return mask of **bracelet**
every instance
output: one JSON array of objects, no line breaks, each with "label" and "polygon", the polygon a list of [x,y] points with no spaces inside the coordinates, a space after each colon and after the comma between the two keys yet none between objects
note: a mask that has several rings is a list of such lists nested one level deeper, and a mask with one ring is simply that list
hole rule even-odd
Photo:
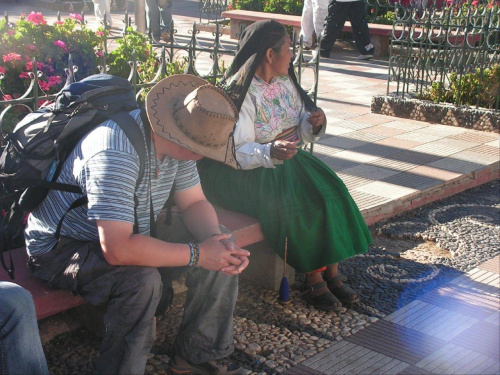
[{"label": "bracelet", "polygon": [[198,265],[200,252],[199,247],[200,246],[196,243],[188,243],[190,250],[190,259],[188,265],[189,266],[194,266],[194,267]]}]

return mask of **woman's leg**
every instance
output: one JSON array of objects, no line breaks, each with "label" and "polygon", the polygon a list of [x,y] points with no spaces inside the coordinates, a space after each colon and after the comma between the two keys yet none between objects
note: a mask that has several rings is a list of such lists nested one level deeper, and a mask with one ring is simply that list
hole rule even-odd
[{"label": "woman's leg", "polygon": [[348,304],[358,302],[359,298],[358,294],[349,286],[343,282],[343,277],[339,275],[338,263],[327,266],[324,273],[324,279],[327,283],[328,287],[333,294],[344,304]]}]

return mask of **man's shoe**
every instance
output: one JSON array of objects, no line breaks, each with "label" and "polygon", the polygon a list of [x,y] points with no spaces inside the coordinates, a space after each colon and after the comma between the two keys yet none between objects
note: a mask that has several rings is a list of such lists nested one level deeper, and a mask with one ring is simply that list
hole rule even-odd
[{"label": "man's shoe", "polygon": [[320,57],[325,58],[330,58],[330,51],[320,50]]},{"label": "man's shoe", "polygon": [[361,54],[358,56],[358,60],[369,60],[373,58],[375,56],[372,54]]},{"label": "man's shoe", "polygon": [[175,355],[170,364],[170,372],[175,375],[179,374],[186,375],[196,375],[215,374],[220,375],[224,374],[231,375],[247,375],[251,373],[251,371],[243,368],[236,364],[223,361],[211,361],[198,364],[194,364],[184,359],[177,355]]},{"label": "man's shoe", "polygon": [[374,56],[375,49],[371,43],[369,45],[364,48],[366,48],[366,52],[361,53],[358,57],[358,60],[368,60],[373,58]]}]

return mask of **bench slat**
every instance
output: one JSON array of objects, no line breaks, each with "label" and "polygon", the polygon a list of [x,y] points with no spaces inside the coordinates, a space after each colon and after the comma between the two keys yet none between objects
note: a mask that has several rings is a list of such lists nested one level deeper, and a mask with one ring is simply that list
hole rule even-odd
[{"label": "bench slat", "polygon": [[[0,280],[5,281],[10,281],[20,285],[31,293],[35,304],[37,319],[41,319],[57,313],[83,304],[84,300],[79,296],[73,296],[69,291],[52,289],[43,284],[40,280],[30,275],[27,265],[28,256],[24,247],[11,250],[15,268],[15,279],[11,280],[6,271],[0,266]],[[4,253],[4,258],[8,257],[8,253]]]}]

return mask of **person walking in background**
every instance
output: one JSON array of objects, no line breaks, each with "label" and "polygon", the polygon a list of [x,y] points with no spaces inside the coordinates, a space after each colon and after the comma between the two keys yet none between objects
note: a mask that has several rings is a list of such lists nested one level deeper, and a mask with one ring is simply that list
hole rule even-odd
[{"label": "person walking in background", "polygon": [[9,282],[0,281],[0,374],[49,374],[45,356],[42,347],[36,317],[35,308],[32,297],[28,291],[16,284]]},{"label": "person walking in background", "polygon": [[332,0],[328,7],[328,13],[321,40],[320,53],[320,57],[330,57],[330,52],[335,42],[338,39],[347,19],[350,21],[355,42],[357,48],[360,53],[357,59],[366,60],[373,58],[375,49],[371,42],[368,25],[366,19],[365,0]]},{"label": "person walking in background", "polygon": [[328,13],[328,0],[304,0],[304,4],[301,19],[301,30],[300,34],[303,38],[303,45],[306,50],[317,48],[316,47],[313,42],[313,34],[315,34],[317,39],[324,29],[325,19]]},{"label": "person walking in background", "polygon": [[155,42],[169,42],[171,37],[170,35],[170,31],[172,19],[172,0],[145,0],[146,8],[148,27],[151,34]]},{"label": "person walking in background", "polygon": [[112,22],[110,8],[111,0],[93,0],[94,6],[94,12],[97,19],[97,20],[107,28],[113,27],[112,26]]}]

